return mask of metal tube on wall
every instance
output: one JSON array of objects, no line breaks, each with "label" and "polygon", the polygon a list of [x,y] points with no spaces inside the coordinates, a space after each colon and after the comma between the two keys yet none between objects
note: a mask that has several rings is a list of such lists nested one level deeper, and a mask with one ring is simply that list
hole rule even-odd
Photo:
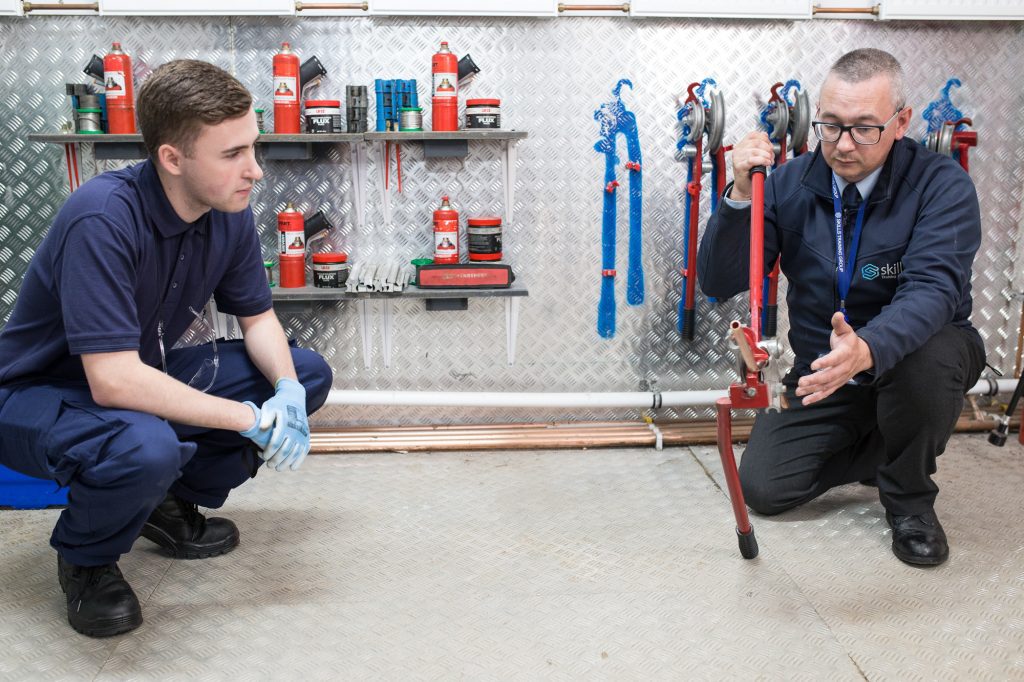
[{"label": "metal tube on wall", "polygon": [[295,6],[296,11],[300,12],[306,10],[357,10],[368,11],[368,2],[356,3],[315,3],[296,1]]},{"label": "metal tube on wall", "polygon": [[616,4],[601,4],[579,5],[558,3],[558,12],[577,11],[621,11],[624,13],[630,13],[630,3]]},{"label": "metal tube on wall", "polygon": [[816,5],[812,8],[812,15],[825,14],[869,14],[877,16],[880,12],[880,5],[877,4],[871,7],[823,7]]},{"label": "metal tube on wall", "polygon": [[711,404],[717,399],[726,395],[726,390],[710,391],[688,391],[659,393],[647,392],[570,393],[460,392],[434,391],[387,391],[333,390],[328,394],[327,405],[383,405],[493,407],[616,407],[649,408],[676,406],[697,406]]},{"label": "metal tube on wall", "polygon": [[50,3],[44,3],[22,2],[23,10],[26,13],[34,11],[99,11],[99,2],[87,3],[68,4]]}]

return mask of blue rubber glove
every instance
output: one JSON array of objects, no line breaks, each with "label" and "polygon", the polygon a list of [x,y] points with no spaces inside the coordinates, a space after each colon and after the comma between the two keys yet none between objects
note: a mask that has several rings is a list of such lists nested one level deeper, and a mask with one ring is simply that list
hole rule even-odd
[{"label": "blue rubber glove", "polygon": [[292,379],[282,378],[276,383],[276,393],[261,406],[260,430],[272,429],[269,442],[264,452],[268,467],[273,467],[280,472],[286,465],[293,470],[297,470],[304,460],[310,449],[310,435],[306,411],[306,390],[300,383]]},{"label": "blue rubber glove", "polygon": [[272,433],[270,429],[261,430],[260,426],[261,422],[261,410],[253,403],[246,400],[243,404],[247,405],[253,410],[255,418],[253,424],[249,429],[238,432],[243,436],[250,439],[256,444],[261,458],[266,459],[265,451],[270,441]]}]

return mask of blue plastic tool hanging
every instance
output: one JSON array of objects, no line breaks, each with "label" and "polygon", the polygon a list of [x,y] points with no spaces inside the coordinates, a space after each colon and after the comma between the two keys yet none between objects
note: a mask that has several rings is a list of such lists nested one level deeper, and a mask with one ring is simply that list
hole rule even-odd
[{"label": "blue plastic tool hanging", "polygon": [[[958,121],[965,117],[964,113],[952,103],[951,98],[952,89],[961,87],[961,81],[956,78],[950,78],[943,88],[939,97],[928,105],[921,115],[927,123],[927,133],[937,132],[947,121]],[[961,124],[957,127],[958,131],[967,127]]]},{"label": "blue plastic tool hanging", "polygon": [[623,84],[633,88],[631,81],[623,78],[619,80],[612,92],[614,100],[604,103],[594,113],[594,119],[600,123],[600,139],[594,146],[595,150],[605,155],[605,169],[603,191],[602,234],[602,283],[598,312],[597,331],[602,338],[614,337],[616,308],[614,285],[616,273],[616,203],[617,193],[616,166],[619,160],[616,154],[616,138],[620,133],[625,137],[629,160],[625,165],[629,172],[629,235],[627,289],[627,301],[631,306],[644,303],[644,278],[642,266],[642,189],[641,154],[635,115],[626,108],[620,95]]}]

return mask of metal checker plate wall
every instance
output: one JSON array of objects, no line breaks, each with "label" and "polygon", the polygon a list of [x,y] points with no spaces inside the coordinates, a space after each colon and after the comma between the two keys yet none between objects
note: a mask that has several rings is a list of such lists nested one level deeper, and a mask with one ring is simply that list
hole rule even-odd
[{"label": "metal checker plate wall", "polygon": [[[727,106],[726,143],[733,142],[753,126],[758,105],[775,81],[799,78],[814,100],[828,65],[843,51],[864,45],[892,50],[908,71],[909,101],[916,109],[911,135],[920,139],[925,128],[919,114],[953,75],[964,81],[953,102],[973,117],[981,142],[971,153],[972,175],[979,190],[985,235],[974,273],[975,323],[982,331],[993,364],[1012,370],[1019,316],[1006,294],[1022,286],[1014,262],[1022,177],[1022,94],[1013,85],[1024,64],[1020,27],[1009,23],[881,23],[823,20],[800,22],[590,18],[557,19],[255,18],[154,19],[49,17],[0,20],[0,43],[9,59],[0,122],[0,317],[6,322],[29,259],[67,194],[61,148],[25,140],[28,133],[51,131],[69,115],[62,84],[80,80],[88,56],[119,39],[136,60],[150,67],[182,57],[207,59],[235,72],[269,111],[271,99],[270,60],[281,41],[290,40],[303,58],[316,54],[330,73],[318,96],[343,97],[345,84],[372,84],[373,78],[417,78],[426,103],[429,59],[442,38],[459,54],[470,53],[482,71],[460,97],[501,97],[504,127],[528,130],[531,137],[519,143],[514,220],[505,225],[505,256],[532,294],[522,302],[516,366],[505,366],[503,305],[497,301],[472,301],[466,312],[428,313],[414,301],[398,302],[392,367],[383,368],[378,333],[373,370],[362,369],[357,311],[353,304],[315,304],[311,311],[282,317],[289,332],[329,358],[338,388],[413,390],[616,391],[722,388],[733,379],[733,364],[722,333],[746,306],[739,298],[712,306],[699,296],[697,341],[682,343],[675,332],[682,252],[684,166],[673,160],[675,99],[689,83],[713,75],[723,89]],[[367,225],[356,227],[347,147],[327,147],[310,162],[269,161],[253,203],[267,255],[274,253],[275,212],[289,199],[308,211],[321,206],[338,226],[333,245],[348,251],[353,259],[418,257],[429,254],[431,213],[442,194],[450,194],[462,217],[502,211],[501,144],[473,143],[465,160],[425,160],[419,144],[403,144],[404,194],[391,197],[392,224],[385,224],[380,200],[378,150],[368,145]],[[625,276],[617,282],[617,335],[605,341],[595,331],[600,282],[600,216],[603,158],[592,149],[598,133],[592,115],[621,76],[636,85],[628,103],[637,115],[644,161],[644,260],[646,304],[634,308],[625,304]],[[317,415],[317,424],[636,418],[636,412],[605,410],[542,414],[520,410],[329,408]],[[628,215],[623,191],[619,212],[619,267],[625,272]],[[663,417],[713,416],[704,410],[660,412]]]}]

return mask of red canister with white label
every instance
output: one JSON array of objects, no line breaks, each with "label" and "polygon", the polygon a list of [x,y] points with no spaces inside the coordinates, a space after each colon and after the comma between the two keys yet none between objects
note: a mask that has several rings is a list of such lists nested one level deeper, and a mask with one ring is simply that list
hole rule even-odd
[{"label": "red canister with white label", "polygon": [[459,264],[459,243],[458,239],[459,225],[459,213],[451,208],[448,196],[443,196],[441,207],[433,212],[434,252],[433,263],[438,264]]},{"label": "red canister with white label", "polygon": [[292,255],[305,256],[305,246],[304,219],[302,214],[289,201],[283,211],[278,214],[279,253],[283,255]]},{"label": "red canister with white label", "polygon": [[298,56],[293,52],[289,43],[284,41],[281,47],[281,51],[274,56],[272,69],[274,93],[274,134],[300,134],[300,116],[299,95],[301,86],[300,81],[300,65]]},{"label": "red canister with white label", "polygon": [[432,131],[458,131],[458,59],[450,50],[447,42],[441,42],[440,50],[432,56]]},{"label": "red canister with white label", "polygon": [[134,104],[133,75],[130,57],[123,51],[119,42],[114,42],[110,52],[103,59],[108,128],[110,134],[134,134],[136,130]]}]

